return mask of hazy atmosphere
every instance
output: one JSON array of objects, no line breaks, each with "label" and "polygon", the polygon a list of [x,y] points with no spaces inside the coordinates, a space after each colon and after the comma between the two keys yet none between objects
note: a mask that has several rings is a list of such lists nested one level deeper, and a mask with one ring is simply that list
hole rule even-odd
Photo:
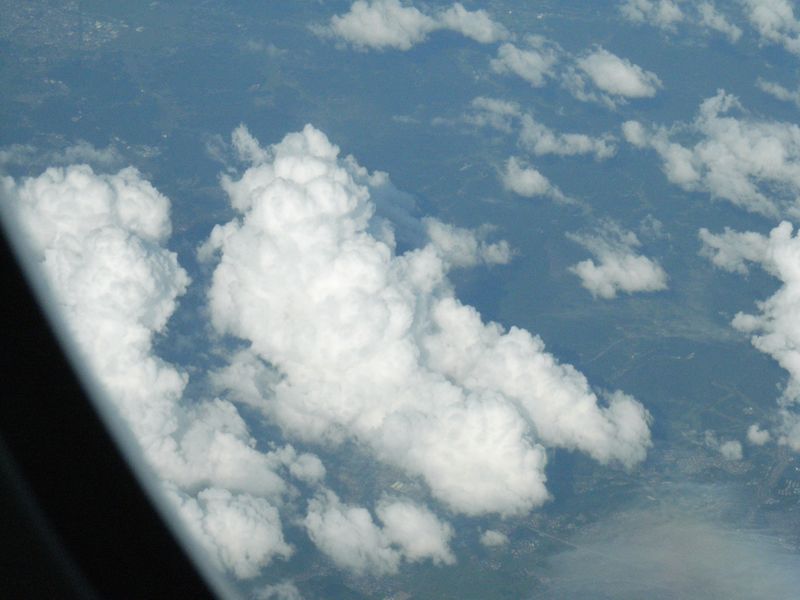
[{"label": "hazy atmosphere", "polygon": [[46,280],[49,297],[99,389],[97,405],[132,432],[131,462],[153,478],[167,513],[235,597],[281,600],[316,599],[796,598],[800,591],[800,242],[794,228],[800,217],[800,8],[787,0],[558,2],[361,0],[285,2],[0,2],[0,195],[7,227],[21,234],[21,250]]}]

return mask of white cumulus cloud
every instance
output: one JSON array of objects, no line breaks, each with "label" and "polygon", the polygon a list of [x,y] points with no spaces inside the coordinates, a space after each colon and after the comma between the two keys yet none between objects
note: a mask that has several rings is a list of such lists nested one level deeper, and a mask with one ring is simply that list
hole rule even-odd
[{"label": "white cumulus cloud", "polygon": [[448,545],[453,532],[449,525],[440,521],[431,511],[412,502],[384,499],[379,503],[376,512],[384,527],[377,524],[368,510],[362,507],[344,504],[331,490],[325,490],[309,502],[308,512],[304,520],[304,525],[311,539],[319,549],[341,567],[357,573],[391,574],[397,572],[401,561],[416,562],[429,559],[436,563],[454,564],[455,559]]},{"label": "white cumulus cloud", "polygon": [[255,577],[276,555],[286,558],[292,554],[292,548],[284,542],[278,510],[265,499],[246,494],[233,494],[226,489],[206,488],[194,496],[183,494],[170,494],[188,525],[189,529],[211,554],[212,559],[218,564],[227,567],[238,577],[243,579]]},{"label": "white cumulus cloud", "polygon": [[[732,272],[746,273],[745,262],[751,262],[757,264],[782,282],[781,287],[770,297],[757,303],[759,314],[738,313],[732,321],[733,327],[745,333],[751,334],[751,343],[759,350],[773,357],[789,374],[789,380],[781,398],[779,414],[781,422],[776,433],[778,441],[789,445],[796,451],[800,451],[800,414],[794,406],[800,402],[800,332],[798,324],[800,313],[800,271],[797,266],[800,262],[800,238],[793,234],[793,226],[787,222],[782,222],[766,236],[753,232],[738,232],[726,230],[721,234],[713,234],[704,228],[699,231],[704,245],[703,253],[710,257],[716,266]],[[755,444],[765,443],[771,435],[757,427],[748,430],[748,439]]]},{"label": "white cumulus cloud", "polygon": [[497,547],[505,545],[509,543],[509,538],[504,533],[494,530],[486,530],[481,534],[480,543],[486,547]]},{"label": "white cumulus cloud", "polygon": [[569,270],[580,278],[582,286],[594,296],[609,299],[615,298],[618,292],[630,293],[659,291],[667,288],[667,275],[658,262],[636,253],[636,248],[641,245],[637,237],[633,232],[622,230],[615,222],[605,222],[595,234],[567,234],[570,239],[580,244],[592,253],[595,259],[588,259],[571,266]]},{"label": "white cumulus cloud", "polygon": [[761,429],[758,424],[752,424],[747,431],[747,438],[748,442],[756,446],[762,446],[771,440],[771,435],[769,431]]},{"label": "white cumulus cloud", "polygon": [[166,332],[167,324],[190,280],[172,252],[163,247],[170,234],[169,201],[131,167],[114,174],[98,174],[86,165],[49,169],[39,176],[17,182],[7,177],[2,182],[3,192],[29,242],[29,251],[42,268],[55,302],[90,370],[107,394],[105,399],[129,426],[146,459],[152,465],[189,528],[216,563],[241,577],[252,577],[275,557],[288,557],[292,550],[284,540],[277,508],[288,488],[279,471],[287,470],[299,476],[320,477],[320,468],[309,455],[299,455],[290,447],[266,453],[257,450],[244,421],[230,402],[221,400],[187,401],[183,396],[188,376],[153,353],[153,337]]},{"label": "white cumulus cloud", "polygon": [[566,198],[563,193],[535,168],[528,165],[523,161],[515,157],[510,157],[506,162],[504,171],[501,176],[501,181],[505,189],[525,197],[545,196],[563,202]]},{"label": "white cumulus cloud", "polygon": [[[760,120],[745,116],[738,118],[728,113],[736,109],[743,110],[736,97],[720,90],[716,95],[702,102],[695,120],[690,123],[676,123],[671,128],[659,127],[649,128],[635,121],[626,122],[623,126],[623,133],[627,141],[638,147],[654,149],[662,159],[662,168],[669,181],[688,191],[705,191],[713,197],[727,200],[750,211],[774,217],[783,214],[794,216],[800,214],[800,127],[792,123]],[[684,145],[671,140],[678,132],[698,140],[692,145]]]},{"label": "white cumulus cloud", "polygon": [[743,0],[748,20],[760,35],[762,42],[777,44],[783,46],[789,53],[800,54],[800,21],[795,17],[793,5],[787,0]]},{"label": "white cumulus cloud", "polygon": [[742,446],[740,442],[736,440],[730,440],[719,443],[719,452],[725,459],[733,461],[742,460],[743,455]]},{"label": "white cumulus cloud", "polygon": [[507,38],[509,34],[503,26],[493,20],[485,10],[468,11],[460,3],[456,2],[437,16],[437,20],[441,28],[454,31],[483,44],[493,43]]},{"label": "white cumulus cloud", "polygon": [[383,525],[383,532],[392,543],[400,547],[406,560],[415,561],[430,559],[435,563],[455,564],[455,558],[448,545],[453,535],[453,529],[449,524],[441,522],[430,510],[408,501],[384,499],[377,506],[376,513]]},{"label": "white cumulus cloud", "polygon": [[485,10],[469,11],[457,2],[437,14],[425,14],[411,4],[404,4],[397,0],[355,0],[347,13],[333,16],[327,26],[314,28],[322,36],[331,36],[344,41],[359,49],[387,49],[408,50],[415,45],[426,40],[429,33],[444,29],[454,31],[483,44],[496,42],[509,36],[504,27],[491,19]]},{"label": "white cumulus cloud", "polygon": [[742,460],[743,454],[742,444],[736,440],[721,440],[711,431],[707,430],[704,435],[706,446],[720,453],[725,460],[736,461]]},{"label": "white cumulus cloud", "polygon": [[563,77],[564,84],[577,100],[598,102],[613,108],[629,99],[653,98],[662,86],[660,79],[653,73],[643,69],[626,58],[622,58],[600,47],[594,49],[575,60],[575,66],[569,68]]},{"label": "white cumulus cloud", "polygon": [[[546,352],[542,340],[526,331],[484,322],[476,310],[459,302],[448,279],[446,269],[460,265],[453,252],[462,247],[471,257],[465,262],[506,260],[505,252],[465,240],[465,232],[439,225],[427,228],[431,241],[398,255],[391,232],[376,224],[373,201],[390,184],[385,174],[370,174],[351,157],[343,158],[323,133],[308,125],[302,132],[290,134],[266,152],[270,159],[256,162],[238,179],[222,178],[238,218],[215,228],[201,254],[217,262],[208,296],[212,323],[218,331],[246,341],[250,348],[234,356],[223,380],[229,383],[232,396],[257,406],[290,436],[334,445],[348,439],[357,440],[377,458],[423,480],[435,498],[455,512],[466,514],[499,513],[505,515],[524,513],[547,499],[544,446],[558,446],[585,452],[597,460],[631,466],[642,460],[650,441],[648,413],[637,401],[621,392],[610,393],[602,404],[581,374]],[[368,558],[353,558],[353,565],[376,560],[391,570],[393,553],[383,551]],[[322,498],[313,513],[324,515],[335,502]],[[355,519],[366,537],[374,536],[365,516]]]}]

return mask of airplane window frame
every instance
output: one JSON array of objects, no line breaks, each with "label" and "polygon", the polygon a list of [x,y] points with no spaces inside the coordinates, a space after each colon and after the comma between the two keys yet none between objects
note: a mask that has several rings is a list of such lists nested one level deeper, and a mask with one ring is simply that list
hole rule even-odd
[{"label": "airplane window frame", "polygon": [[84,378],[59,339],[58,328],[27,266],[7,217],[0,224],[0,250],[4,284],[0,313],[4,335],[0,367],[5,385],[4,397],[0,403],[0,510],[4,535],[0,560],[2,567],[3,593],[6,597],[101,598],[217,598],[231,593],[181,545],[161,508],[135,471],[91,397]]}]

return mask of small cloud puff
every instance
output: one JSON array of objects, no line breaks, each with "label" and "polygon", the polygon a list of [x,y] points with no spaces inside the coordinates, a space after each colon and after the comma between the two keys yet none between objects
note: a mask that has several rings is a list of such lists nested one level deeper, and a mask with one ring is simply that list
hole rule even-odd
[{"label": "small cloud puff", "polygon": [[516,75],[529,83],[534,87],[543,87],[547,80],[554,77],[554,67],[558,61],[561,51],[559,47],[541,36],[532,36],[525,37],[526,47],[521,48],[511,43],[502,44],[498,50],[496,58],[492,59],[490,65],[493,71],[500,74],[510,73]]},{"label": "small cloud puff", "polygon": [[569,133],[558,133],[534,120],[532,116],[526,114],[521,117],[521,129],[519,137],[519,141],[522,146],[537,156],[551,154],[562,156],[569,156],[591,154],[598,160],[609,158],[617,152],[612,136],[591,137],[585,134]]},{"label": "small cloud puff", "polygon": [[704,435],[706,446],[720,453],[725,460],[734,461],[740,461],[743,457],[743,451],[741,443],[736,440],[719,440],[715,434],[711,431],[706,431]]},{"label": "small cloud puff", "polygon": [[318,548],[339,566],[355,573],[392,574],[398,571],[401,561],[416,562],[428,559],[436,563],[455,564],[455,559],[448,545],[453,532],[449,524],[443,523],[428,509],[408,501],[383,499],[377,506],[376,513],[384,527],[378,526],[367,509],[342,503],[333,491],[325,490],[309,502],[308,512],[303,523],[311,539]]},{"label": "small cloud puff", "polygon": [[533,116],[522,112],[516,103],[488,97],[478,97],[473,99],[470,105],[471,110],[462,118],[467,122],[477,126],[488,126],[510,134],[517,126],[519,133],[518,142],[520,146],[535,155],[556,155],[561,156],[594,155],[596,160],[604,160],[616,154],[615,138],[608,134],[597,137],[575,133],[560,133],[535,120]]},{"label": "small cloud puff", "polygon": [[303,600],[303,597],[298,588],[290,581],[285,581],[277,584],[267,585],[257,589],[253,592],[252,597],[255,600]]},{"label": "small cloud puff", "polygon": [[[530,35],[525,38],[525,46],[518,46],[509,42],[500,46],[497,56],[489,62],[492,70],[499,74],[513,74],[528,82],[533,87],[542,87],[551,79],[560,80],[562,85],[579,101],[599,103],[613,109],[631,99],[652,98],[663,86],[661,80],[653,73],[598,46],[578,56],[574,56],[566,52],[557,44],[539,35]],[[559,75],[554,68],[560,62],[567,62],[567,66]]]},{"label": "small cloud puff", "polygon": [[495,243],[489,243],[479,238],[475,231],[456,227],[431,218],[425,218],[424,222],[429,239],[444,261],[455,267],[471,267],[482,263],[487,264],[506,264],[510,262],[512,253],[509,245],[505,240]]},{"label": "small cloud puff", "polygon": [[431,15],[422,12],[413,6],[401,4],[400,0],[355,0],[346,14],[333,16],[327,26],[313,28],[318,34],[343,40],[358,49],[376,49],[381,50],[390,48],[404,51],[425,40],[429,34],[437,30],[452,30],[483,44],[496,42],[508,37],[508,33],[503,26],[493,21],[485,10],[469,11],[457,2],[437,14]]},{"label": "small cloud puff", "polygon": [[503,546],[509,543],[509,540],[508,536],[501,532],[494,530],[487,530],[482,533],[480,540],[481,544],[488,548]]},{"label": "small cloud puff", "polygon": [[[577,100],[602,103],[612,109],[629,99],[653,98],[662,86],[661,80],[653,73],[645,70],[626,59],[618,56],[598,46],[592,51],[577,59],[574,67],[570,67],[563,79],[564,84]],[[596,89],[591,89],[590,84]]]},{"label": "small cloud puff", "polygon": [[747,439],[750,444],[757,446],[762,446],[771,440],[771,435],[769,431],[761,429],[758,424],[752,424],[747,431]]},{"label": "small cloud puff", "polygon": [[566,196],[534,167],[529,166],[523,161],[515,157],[510,157],[506,162],[504,171],[500,177],[504,188],[521,196],[528,197],[544,196],[559,201],[566,201]]},{"label": "small cloud puff", "polygon": [[614,222],[606,221],[594,235],[586,234],[567,234],[568,238],[580,244],[592,253],[599,264],[592,259],[582,261],[570,267],[570,271],[579,277],[583,286],[595,297],[610,299],[615,298],[618,292],[632,293],[637,292],[649,292],[667,289],[667,275],[657,261],[637,254],[634,249],[641,244],[633,232],[623,230]]}]

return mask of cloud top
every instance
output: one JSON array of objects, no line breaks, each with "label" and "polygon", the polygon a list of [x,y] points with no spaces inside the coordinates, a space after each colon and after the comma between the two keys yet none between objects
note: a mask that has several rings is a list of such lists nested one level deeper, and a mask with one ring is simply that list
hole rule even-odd
[{"label": "cloud top", "polygon": [[467,514],[523,513],[546,500],[544,446],[561,446],[586,452],[599,461],[632,466],[643,458],[649,443],[648,416],[640,404],[620,391],[610,395],[603,406],[580,373],[546,353],[542,341],[526,331],[483,322],[476,310],[459,302],[447,277],[447,269],[476,262],[478,255],[492,263],[507,260],[503,248],[469,240],[470,233],[428,220],[429,242],[397,255],[392,234],[375,226],[373,197],[390,184],[385,174],[369,173],[351,157],[343,158],[322,132],[308,126],[263,152],[269,159],[255,162],[239,179],[224,178],[223,185],[240,217],[214,230],[203,254],[219,256],[209,293],[210,314],[217,330],[243,339],[252,349],[234,357],[229,368],[250,378],[229,378],[231,395],[249,398],[290,435],[333,445],[347,439],[359,440],[378,458],[424,480],[434,497],[454,511]]}]

